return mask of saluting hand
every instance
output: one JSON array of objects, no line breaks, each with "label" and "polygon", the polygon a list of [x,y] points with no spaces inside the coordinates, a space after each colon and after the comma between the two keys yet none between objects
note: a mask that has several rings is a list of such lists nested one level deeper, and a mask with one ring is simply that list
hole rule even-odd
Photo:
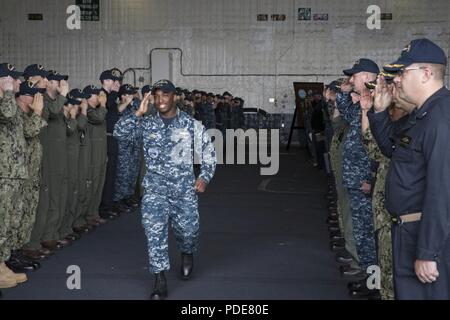
[{"label": "saluting hand", "polygon": [[350,84],[349,80],[345,80],[341,85],[341,91],[345,93],[349,93],[353,88],[354,87]]},{"label": "saluting hand", "polygon": [[81,112],[83,115],[87,115],[88,104],[86,100],[87,99],[82,99],[80,106]]},{"label": "saluting hand", "polygon": [[9,77],[4,77],[0,79],[0,97],[3,97],[5,91],[13,91],[14,87],[14,80],[12,77],[8,76]]},{"label": "saluting hand", "polygon": [[392,101],[392,94],[387,85],[384,76],[379,75],[377,79],[377,85],[375,89],[374,104],[374,108],[376,112],[381,112],[385,110],[391,105]]},{"label": "saluting hand", "polygon": [[67,95],[69,91],[69,86],[67,81],[63,80],[61,80],[58,88],[57,89],[60,95],[65,96],[63,97],[67,96]]},{"label": "saluting hand", "polygon": [[32,104],[31,103],[30,107],[34,112],[36,114],[39,116],[42,116],[43,108],[43,95],[40,93],[36,93],[34,96],[34,98]]},{"label": "saluting hand", "polygon": [[140,117],[147,113],[148,109],[148,105],[151,98],[151,95],[149,91],[144,97],[140,104],[139,108],[136,112],[135,115],[138,117]]},{"label": "saluting hand", "polygon": [[76,119],[79,109],[79,107],[75,105],[69,110],[70,117],[73,119]]},{"label": "saluting hand", "polygon": [[360,105],[362,110],[367,112],[372,107],[373,103],[373,99],[371,95],[369,90],[365,90],[361,93],[360,98]]},{"label": "saluting hand", "polygon": [[99,102],[101,107],[106,107],[107,97],[104,91],[101,91],[98,96],[98,100]]},{"label": "saluting hand", "polygon": [[439,276],[439,273],[437,269],[437,262],[435,261],[421,260],[416,260],[415,263],[415,272],[420,281],[425,284],[428,283],[432,283],[436,281]]}]

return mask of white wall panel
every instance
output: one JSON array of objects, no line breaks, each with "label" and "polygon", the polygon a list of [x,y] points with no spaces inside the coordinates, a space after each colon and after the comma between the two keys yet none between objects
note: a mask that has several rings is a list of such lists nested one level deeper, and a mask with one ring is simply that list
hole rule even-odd
[{"label": "white wall panel", "polygon": [[[121,69],[136,68],[137,78],[144,77],[144,83],[150,82],[149,53],[155,47],[176,47],[183,50],[183,72],[188,76],[182,76],[180,68],[180,53],[174,50],[174,80],[177,85],[217,92],[229,91],[244,98],[248,106],[259,106],[273,112],[292,113],[294,100],[292,86],[293,81],[329,81],[341,74],[342,69],[348,67],[360,57],[370,57],[382,65],[396,58],[403,47],[413,38],[429,37],[449,51],[450,33],[450,2],[446,0],[425,1],[413,0],[344,0],[338,1],[298,0],[101,0],[100,22],[82,22],[82,29],[70,31],[66,27],[66,8],[75,1],[69,0],[0,0],[0,60],[15,63],[20,69],[31,63],[40,63],[50,68],[69,73],[71,85],[80,86],[98,82],[99,73],[106,68],[117,67]],[[366,26],[366,8],[372,4],[380,5],[382,12],[392,12],[394,20],[382,22],[382,30],[368,30]],[[329,13],[329,21],[297,21],[297,11],[298,7],[311,7],[313,13]],[[27,13],[42,13],[45,21],[27,21]],[[270,14],[286,14],[286,22],[270,21]],[[256,14],[269,14],[269,22],[256,22]],[[278,102],[276,107],[268,101],[272,97],[276,97]],[[269,76],[277,74],[301,74],[298,76]],[[263,76],[240,76],[243,74],[260,74]],[[133,80],[132,74],[127,74],[127,79]],[[212,75],[208,76],[192,76],[188,75]]]}]

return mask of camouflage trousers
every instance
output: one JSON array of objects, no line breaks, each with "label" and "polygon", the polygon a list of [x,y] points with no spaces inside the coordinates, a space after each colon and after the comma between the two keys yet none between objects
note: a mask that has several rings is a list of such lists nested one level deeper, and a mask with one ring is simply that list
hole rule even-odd
[{"label": "camouflage trousers", "polygon": [[23,202],[24,186],[25,180],[21,179],[8,179],[0,178],[0,262],[8,260],[13,249],[17,249],[13,245],[17,238],[17,235],[20,231],[20,224],[23,214]]},{"label": "camouflage trousers", "polygon": [[349,193],[353,227],[353,233],[356,243],[357,254],[358,254],[360,266],[363,270],[372,265],[377,265],[376,252],[375,237],[373,223],[372,200],[371,198],[366,196],[360,189],[347,188]]},{"label": "camouflage trousers", "polygon": [[357,252],[355,239],[353,233],[353,226],[349,196],[347,188],[343,186],[342,171],[342,152],[343,144],[339,142],[336,135],[334,135],[330,148],[331,164],[335,179],[337,198],[337,209],[340,229],[342,230],[345,241],[345,248],[351,255],[357,263],[359,259]]},{"label": "camouflage trousers", "polygon": [[148,242],[148,248],[150,272],[157,273],[170,269],[168,242],[168,238],[169,220],[171,224],[179,250],[184,253],[193,253],[197,250],[199,234],[199,215],[196,195],[191,196],[185,195],[181,198],[171,198],[164,195],[145,193],[141,204],[142,222]]},{"label": "camouflage trousers", "polygon": [[127,141],[126,142],[122,142],[118,141],[118,152],[114,193],[113,201],[116,202],[129,197],[135,193],[136,182],[139,172],[140,151],[140,147],[136,143]]},{"label": "camouflage trousers", "polygon": [[23,213],[22,218],[18,222],[20,226],[20,230],[16,234],[14,239],[12,242],[12,249],[19,249],[21,248],[30,241],[31,235],[34,225],[36,217],[37,209],[39,200],[40,186],[40,181],[38,176],[33,179],[29,179],[24,183],[23,206]]},{"label": "camouflage trousers", "polygon": [[391,228],[389,224],[388,226],[385,226],[378,230],[378,262],[380,267],[381,273],[381,286],[380,290],[381,296],[383,300],[394,300],[395,298],[394,292],[393,275],[393,269],[392,246]]}]

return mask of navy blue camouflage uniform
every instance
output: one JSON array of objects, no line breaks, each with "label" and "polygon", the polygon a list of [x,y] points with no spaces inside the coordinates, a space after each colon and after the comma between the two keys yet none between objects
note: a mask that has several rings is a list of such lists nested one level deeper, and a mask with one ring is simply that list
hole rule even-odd
[{"label": "navy blue camouflage uniform", "polygon": [[349,191],[351,211],[352,211],[353,232],[356,244],[357,251],[361,269],[366,270],[368,266],[376,265],[377,261],[373,221],[372,202],[370,197],[364,193],[361,188],[363,182],[371,183],[371,162],[365,149],[362,141],[361,126],[361,109],[359,103],[353,104],[349,93],[338,93],[336,102],[338,109],[344,120],[349,123],[349,129],[344,143],[342,164],[343,184]]},{"label": "navy blue camouflage uniform", "polygon": [[139,118],[134,115],[130,117],[120,119],[115,128],[114,135],[117,139],[133,141],[142,136],[147,172],[143,180],[144,195],[141,208],[143,226],[148,240],[150,271],[156,273],[170,269],[168,250],[168,224],[170,219],[179,250],[184,253],[193,253],[197,250],[199,233],[198,199],[194,188],[195,184],[195,177],[193,167],[193,156],[194,152],[202,156],[200,178],[208,184],[215,173],[216,159],[215,151],[210,137],[206,132],[205,127],[186,113],[177,109],[177,114],[172,123],[166,125],[158,113],[153,116],[146,116]]},{"label": "navy blue camouflage uniform", "polygon": [[[115,202],[131,197],[135,194],[136,181],[139,173],[140,163],[140,158],[139,154],[141,145],[141,141],[139,139],[131,141],[118,141],[118,152],[116,174],[115,185],[114,190],[115,192],[113,200]],[[131,117],[139,108],[140,100],[138,99],[133,99],[132,101],[121,114],[121,118],[123,119]]]}]

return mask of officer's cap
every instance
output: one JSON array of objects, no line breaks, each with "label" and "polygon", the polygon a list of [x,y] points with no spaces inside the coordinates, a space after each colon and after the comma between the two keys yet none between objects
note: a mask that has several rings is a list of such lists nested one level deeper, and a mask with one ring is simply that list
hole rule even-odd
[{"label": "officer's cap", "polygon": [[364,58],[360,58],[362,59],[357,60],[351,69],[349,69],[343,70],[343,73],[347,76],[351,76],[357,73],[362,72],[368,72],[378,74],[379,72],[379,68],[375,62],[369,59]]},{"label": "officer's cap", "polygon": [[425,38],[420,39],[416,39],[410,42],[402,51],[400,57],[396,61],[391,64],[385,66],[384,69],[389,72],[397,72],[402,69],[412,64],[417,63],[429,63],[436,64],[447,65],[447,58],[445,52],[436,44],[430,40]]},{"label": "officer's cap", "polygon": [[23,73],[16,70],[14,65],[7,63],[3,63],[1,64],[0,65],[0,78],[3,77],[11,76],[12,78],[17,79],[21,76],[23,75]]}]

